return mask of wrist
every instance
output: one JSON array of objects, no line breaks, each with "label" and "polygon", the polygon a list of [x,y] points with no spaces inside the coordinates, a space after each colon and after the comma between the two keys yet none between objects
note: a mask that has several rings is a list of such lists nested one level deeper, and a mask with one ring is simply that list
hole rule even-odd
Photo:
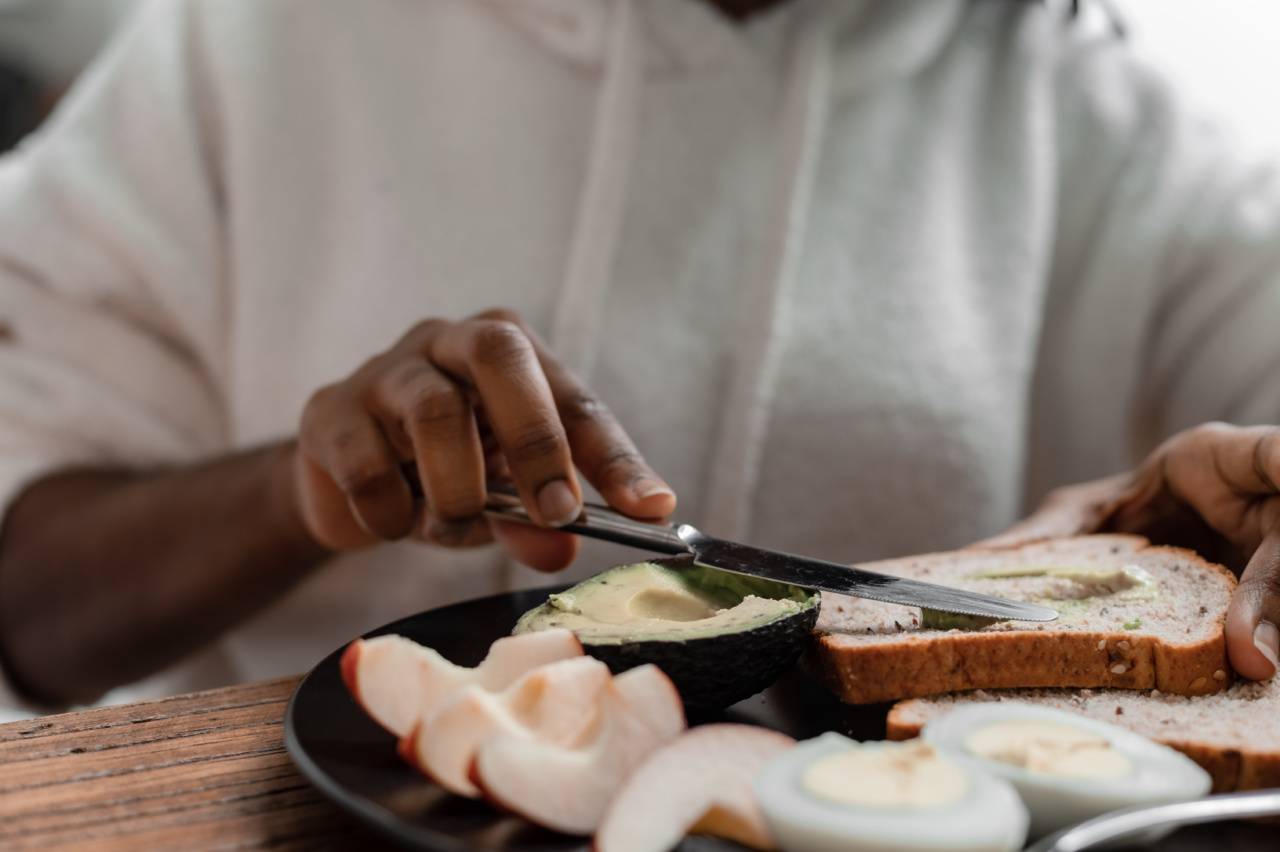
[{"label": "wrist", "polygon": [[307,522],[301,491],[297,441],[291,440],[278,445],[269,455],[272,504],[276,511],[278,527],[300,552],[312,551],[319,559],[331,556],[334,552],[317,537]]}]

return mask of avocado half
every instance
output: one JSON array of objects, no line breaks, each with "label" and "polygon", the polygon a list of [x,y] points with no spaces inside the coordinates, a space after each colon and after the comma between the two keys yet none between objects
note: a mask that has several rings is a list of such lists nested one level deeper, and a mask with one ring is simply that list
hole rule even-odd
[{"label": "avocado half", "polygon": [[646,663],[654,663],[671,678],[690,714],[720,710],[769,686],[797,661],[813,629],[819,612],[820,594],[813,590],[695,565],[690,557],[618,566],[550,597],[547,602],[524,614],[513,629],[515,634],[562,627],[574,630],[589,655],[606,663],[615,674]]}]

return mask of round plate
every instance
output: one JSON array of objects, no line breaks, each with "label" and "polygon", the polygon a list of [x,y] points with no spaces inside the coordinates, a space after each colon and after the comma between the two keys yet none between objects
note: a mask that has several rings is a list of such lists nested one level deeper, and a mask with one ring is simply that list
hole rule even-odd
[{"label": "round plate", "polygon": [[[533,826],[522,819],[501,813],[485,803],[450,795],[404,764],[395,753],[395,738],[375,723],[354,701],[340,678],[340,648],[317,665],[298,686],[285,713],[285,738],[289,754],[304,775],[334,802],[376,830],[409,847],[440,852],[587,852],[590,838],[571,837]],[[763,725],[802,739],[835,729],[862,739],[883,737],[886,705],[848,708],[794,669],[768,690],[719,713],[689,720],[694,724],[712,721],[731,721]],[[560,586],[478,599],[411,616],[365,634],[365,638],[393,632],[433,648],[457,665],[477,666],[494,640],[509,634],[518,617],[564,587]],[[688,850],[743,850],[738,844],[707,838],[690,838],[680,848]]]},{"label": "round plate", "polygon": [[[450,795],[404,764],[395,753],[395,738],[379,726],[351,699],[338,670],[342,647],[321,661],[298,685],[285,713],[285,740],[289,754],[302,773],[324,794],[370,827],[409,848],[437,852],[590,852],[590,839],[559,834],[498,811],[484,803]],[[691,724],[719,721],[759,724],[803,740],[833,729],[859,740],[883,739],[888,704],[856,706],[842,704],[795,668],[764,692],[715,715],[690,719]],[[475,666],[484,658],[492,641],[509,634],[519,616],[565,586],[558,586],[473,600],[411,616],[365,634],[364,639],[388,633],[397,633],[433,648],[457,665]],[[1274,849],[1273,826],[1232,822],[1186,828],[1146,848],[1180,852],[1227,848],[1251,852]],[[681,852],[749,852],[735,843],[704,837],[689,837],[678,847]]]}]

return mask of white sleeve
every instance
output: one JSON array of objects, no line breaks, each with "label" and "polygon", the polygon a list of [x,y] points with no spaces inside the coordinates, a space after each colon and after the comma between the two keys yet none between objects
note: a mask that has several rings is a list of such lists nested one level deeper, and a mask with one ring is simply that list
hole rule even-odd
[{"label": "white sleeve", "polygon": [[220,197],[212,87],[199,75],[197,12],[180,0],[159,0],[145,5],[39,132],[0,162],[0,507],[6,507],[27,482],[58,467],[91,464],[148,465],[187,459],[216,450],[225,443],[225,419],[221,392],[226,314]]},{"label": "white sleeve", "polygon": [[[157,0],[144,6],[41,130],[0,161],[0,509],[6,509],[26,484],[57,469],[85,465],[148,466],[198,458],[225,447],[226,421],[222,392],[227,311],[218,158],[212,88],[199,71],[199,10],[183,0]],[[0,677],[0,708],[10,715],[48,710],[25,704]]]}]

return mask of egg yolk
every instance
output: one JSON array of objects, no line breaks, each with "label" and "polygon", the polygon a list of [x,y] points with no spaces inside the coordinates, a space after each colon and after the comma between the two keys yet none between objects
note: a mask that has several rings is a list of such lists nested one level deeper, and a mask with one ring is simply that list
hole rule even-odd
[{"label": "egg yolk", "polygon": [[1113,778],[1131,774],[1133,765],[1129,758],[1112,747],[1105,738],[1069,725],[1034,719],[1009,719],[976,728],[965,737],[965,749],[975,757],[996,761],[1041,774],[1067,778]]},{"label": "egg yolk", "polygon": [[814,762],[801,776],[801,785],[807,793],[822,800],[845,806],[866,808],[931,809],[947,807],[963,799],[969,791],[970,783],[962,770],[939,755],[931,745],[919,741],[901,744],[888,744],[878,748],[853,747]]}]

